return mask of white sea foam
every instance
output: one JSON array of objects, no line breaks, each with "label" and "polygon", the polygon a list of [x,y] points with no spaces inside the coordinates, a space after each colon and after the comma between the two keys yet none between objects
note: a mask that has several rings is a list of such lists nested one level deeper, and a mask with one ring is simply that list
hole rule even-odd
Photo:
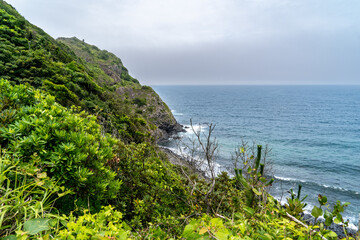
[{"label": "white sea foam", "polygon": [[299,182],[303,183],[316,185],[319,186],[326,188],[334,189],[339,191],[346,192],[351,192],[356,195],[360,195],[360,193],[359,192],[350,190],[342,187],[336,186],[332,186],[324,184],[320,184],[315,182],[307,181],[299,179],[276,176],[276,174],[274,177],[279,180],[283,181],[294,182]]},{"label": "white sea foam", "polygon": [[171,110],[172,114],[175,116],[182,116],[183,114],[184,113],[180,113],[175,110]]},{"label": "white sea foam", "polygon": [[291,178],[281,177],[275,175],[274,177],[277,179],[284,181],[300,182],[306,182],[306,181],[298,179]]},{"label": "white sea foam", "polygon": [[[210,177],[210,174],[208,166],[206,162],[198,156],[196,156],[192,159],[196,161],[198,166],[198,170],[204,172],[207,177]],[[184,147],[179,148],[163,147],[172,151],[173,152],[186,160],[191,158],[191,156],[188,152],[188,150]],[[214,167],[214,171],[216,176],[220,174],[220,173],[224,171],[223,167],[219,164],[217,163],[215,163]]]},{"label": "white sea foam", "polygon": [[191,128],[191,125],[184,125],[185,129],[187,133],[192,134],[195,132],[193,131],[198,132],[203,132],[209,127],[205,124],[194,124],[194,126],[193,124]]}]

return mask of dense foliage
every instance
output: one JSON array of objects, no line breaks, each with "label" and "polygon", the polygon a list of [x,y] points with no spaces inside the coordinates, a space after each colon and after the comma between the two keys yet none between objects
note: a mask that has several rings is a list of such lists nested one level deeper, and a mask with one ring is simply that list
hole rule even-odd
[{"label": "dense foliage", "polygon": [[262,148],[258,145],[258,152],[246,158],[241,168],[235,170],[235,178],[223,173],[209,179],[198,173],[189,164],[174,165],[170,163],[166,154],[158,149],[154,142],[158,127],[168,128],[174,120],[168,108],[151,88],[142,86],[133,78],[115,55],[87,44],[75,38],[54,40],[40,29],[30,24],[9,5],[0,0],[1,26],[0,63],[0,236],[9,239],[259,239],[337,239],[336,234],[326,228],[333,222],[347,224],[340,216],[347,204],[337,203],[331,211],[325,196],[319,196],[319,207],[313,207],[314,219],[324,216],[325,224],[306,226],[301,220],[304,204],[300,197],[300,189],[297,197],[293,192],[284,208],[267,191],[273,180],[264,176],[265,163],[261,161]]},{"label": "dense foliage", "polygon": [[96,122],[96,118],[83,112],[76,113],[76,109],[67,109],[55,103],[54,97],[46,96],[35,90],[21,85],[12,86],[7,82],[1,81],[0,86],[0,107],[1,111],[0,140],[1,146],[11,154],[13,159],[20,159],[15,164],[17,168],[45,174],[55,179],[59,184],[65,187],[80,198],[86,198],[90,197],[98,200],[114,198],[120,187],[120,182],[115,180],[115,173],[104,165],[113,157],[112,149],[115,144],[116,140],[107,136],[102,136],[100,127]]},{"label": "dense foliage", "polygon": [[[163,121],[171,125],[176,123],[170,112],[155,92],[149,87],[142,87],[137,80],[131,77],[121,61],[114,55],[104,50],[102,51],[95,47],[75,38],[55,40],[43,31],[27,21],[10,6],[1,0],[0,5],[0,77],[9,80],[14,84],[27,83],[37,88],[44,89],[55,97],[57,102],[67,107],[74,105],[79,106],[91,113],[95,114],[102,124],[105,131],[128,142],[142,142],[146,140],[155,139],[154,128],[162,126],[156,123]],[[152,115],[150,111],[145,111],[147,103],[145,98],[148,98],[150,103],[158,109],[162,110],[162,114]],[[131,94],[134,90],[136,94]]]}]

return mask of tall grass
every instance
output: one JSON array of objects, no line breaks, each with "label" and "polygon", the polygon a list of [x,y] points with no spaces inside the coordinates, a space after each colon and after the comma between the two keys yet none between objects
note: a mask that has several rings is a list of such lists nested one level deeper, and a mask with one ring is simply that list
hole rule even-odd
[{"label": "tall grass", "polygon": [[51,184],[50,180],[44,173],[40,174],[39,173],[34,176],[25,169],[19,170],[14,160],[11,156],[4,151],[0,149],[0,237],[8,236],[16,231],[22,230],[24,223],[31,219],[40,218],[44,218],[53,210],[52,206],[57,197],[55,194],[58,189],[55,184]]}]

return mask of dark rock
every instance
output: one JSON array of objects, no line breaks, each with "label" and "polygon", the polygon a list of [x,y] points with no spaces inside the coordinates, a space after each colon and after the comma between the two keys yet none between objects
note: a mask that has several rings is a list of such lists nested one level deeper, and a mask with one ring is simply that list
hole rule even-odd
[{"label": "dark rock", "polygon": [[[338,236],[341,239],[346,237],[344,232],[343,227],[341,224],[337,224],[333,223],[328,227],[325,226],[325,227],[330,230],[336,233]],[[314,223],[315,218],[309,213],[303,213],[302,215],[301,213],[302,219],[302,220],[306,222],[309,225],[313,225]],[[348,235],[353,236],[357,235],[356,234],[356,230],[348,227],[347,230]],[[319,218],[318,220],[317,218],[317,223],[324,223],[325,220],[323,218]]]}]

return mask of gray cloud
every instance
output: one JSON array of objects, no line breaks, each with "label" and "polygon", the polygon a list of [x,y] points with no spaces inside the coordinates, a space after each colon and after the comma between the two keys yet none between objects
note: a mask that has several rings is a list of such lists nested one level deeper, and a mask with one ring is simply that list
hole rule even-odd
[{"label": "gray cloud", "polygon": [[76,36],[100,47],[116,53],[123,61],[133,75],[145,84],[302,84],[360,84],[360,17],[358,13],[360,2],[356,0],[304,0],[300,1],[286,0],[125,0],[118,1],[112,0],[97,1],[93,0],[32,0],[12,0],[8,2],[19,10],[22,15],[55,37],[66,36]]}]

